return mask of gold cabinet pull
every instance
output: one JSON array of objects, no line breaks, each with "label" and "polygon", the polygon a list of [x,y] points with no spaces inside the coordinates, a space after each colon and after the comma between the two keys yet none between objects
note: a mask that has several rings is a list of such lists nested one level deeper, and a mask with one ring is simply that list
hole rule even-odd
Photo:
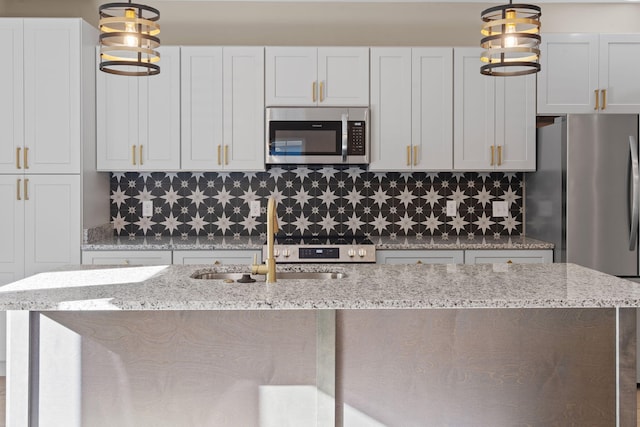
[{"label": "gold cabinet pull", "polygon": [[16,147],[16,167],[17,169],[21,169],[20,160],[20,153],[21,147]]},{"label": "gold cabinet pull", "polygon": [[28,191],[28,187],[29,179],[24,179],[24,200],[27,201],[29,200]]},{"label": "gold cabinet pull", "polygon": [[324,82],[320,82],[320,102],[323,102],[324,100]]},{"label": "gold cabinet pull", "polygon": [[602,97],[602,110],[605,110],[606,108],[606,89],[602,89],[601,91]]},{"label": "gold cabinet pull", "polygon": [[513,264],[513,261],[512,260],[508,260],[507,263],[508,264]]},{"label": "gold cabinet pull", "polygon": [[228,165],[228,145],[225,145],[224,148],[224,164],[227,165]]},{"label": "gold cabinet pull", "polygon": [[24,156],[23,161],[24,165],[24,169],[29,169],[28,162],[28,153],[29,149],[30,148],[26,147],[24,149]]},{"label": "gold cabinet pull", "polygon": [[495,160],[494,162],[495,152],[495,148],[493,145],[490,147],[491,151],[491,160],[490,165],[493,166],[494,166]]},{"label": "gold cabinet pull", "polygon": [[126,259],[125,259],[123,263],[126,265],[129,265],[130,264],[130,260]]},{"label": "gold cabinet pull", "polygon": [[16,200],[20,201],[21,200],[21,196],[20,185],[22,180],[21,179],[17,179],[16,192]]},{"label": "gold cabinet pull", "polygon": [[217,147],[217,164],[220,165],[221,165],[221,147],[219,144]]},{"label": "gold cabinet pull", "polygon": [[134,145],[132,145],[132,165],[136,166],[136,146]]},{"label": "gold cabinet pull", "polygon": [[599,92],[597,88],[595,91],[594,89],[595,95],[595,105],[594,110],[598,110],[599,108]]},{"label": "gold cabinet pull", "polygon": [[212,263],[215,265],[219,265],[222,263],[218,260],[216,260]]},{"label": "gold cabinet pull", "polygon": [[416,263],[417,264],[419,265],[424,263],[420,260],[419,259]]},{"label": "gold cabinet pull", "polygon": [[410,166],[411,164],[411,146],[407,146],[407,166]]},{"label": "gold cabinet pull", "polygon": [[317,83],[315,80],[312,85],[312,99],[314,103],[317,101]]},{"label": "gold cabinet pull", "polygon": [[417,166],[418,162],[418,148],[419,147],[415,146],[413,148],[413,165],[416,166]]},{"label": "gold cabinet pull", "polygon": [[501,145],[497,147],[498,151],[498,166],[502,165],[502,147]]},{"label": "gold cabinet pull", "polygon": [[143,146],[144,145],[140,144],[139,149],[139,164],[142,165],[143,165]]}]

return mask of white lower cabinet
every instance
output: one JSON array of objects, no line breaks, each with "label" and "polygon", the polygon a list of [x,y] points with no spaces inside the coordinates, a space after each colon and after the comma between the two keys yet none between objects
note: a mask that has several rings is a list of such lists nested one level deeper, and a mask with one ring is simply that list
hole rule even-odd
[{"label": "white lower cabinet", "polygon": [[464,262],[464,252],[461,250],[378,250],[376,253],[376,263],[381,264],[460,264]]},{"label": "white lower cabinet", "polygon": [[164,265],[172,264],[172,252],[168,250],[166,251],[151,251],[147,250],[133,251],[82,251],[82,264],[101,265]]},{"label": "white lower cabinet", "polygon": [[249,249],[245,250],[177,250],[173,252],[173,264],[185,265],[200,264],[226,265],[229,264],[241,264],[249,266],[254,263],[254,256],[257,263],[262,263],[262,251],[258,249]]},{"label": "white lower cabinet", "polygon": [[553,250],[465,250],[465,264],[500,263],[549,263],[553,262]]}]

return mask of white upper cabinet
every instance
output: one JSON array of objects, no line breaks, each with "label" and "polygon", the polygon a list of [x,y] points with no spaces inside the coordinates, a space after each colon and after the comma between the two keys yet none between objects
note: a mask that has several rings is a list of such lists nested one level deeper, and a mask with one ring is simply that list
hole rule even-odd
[{"label": "white upper cabinet", "polygon": [[181,55],[182,69],[182,170],[236,170],[241,171],[264,170],[264,47],[183,47]]},{"label": "white upper cabinet", "polygon": [[487,76],[480,74],[480,48],[454,48],[454,169],[469,171],[513,170],[518,171],[535,170],[535,93],[535,75],[508,77]]},{"label": "white upper cabinet", "polygon": [[162,71],[157,76],[139,77],[122,76],[105,73],[96,68],[97,118],[97,170],[116,171],[164,171],[179,170],[180,166],[180,47],[165,46],[158,49],[161,55],[160,66]]},{"label": "white upper cabinet", "polygon": [[52,19],[48,18],[1,18],[0,23],[0,52],[4,59],[0,67],[2,94],[0,101],[2,132],[0,143],[0,173],[80,173],[81,145],[84,119],[93,120],[93,108],[86,110],[83,105],[85,80],[81,79],[83,47],[87,45],[95,46],[97,32],[79,19],[71,18]]},{"label": "white upper cabinet", "polygon": [[640,66],[640,34],[584,34],[543,34],[541,49],[541,70],[538,74],[538,114],[587,113],[640,113],[640,82],[636,76]]},{"label": "white upper cabinet", "polygon": [[371,48],[371,115],[372,119],[371,134],[372,155],[370,170],[450,170],[452,166],[452,127],[453,65],[451,48]]},{"label": "white upper cabinet", "polygon": [[265,63],[266,106],[369,106],[369,47],[267,47]]}]

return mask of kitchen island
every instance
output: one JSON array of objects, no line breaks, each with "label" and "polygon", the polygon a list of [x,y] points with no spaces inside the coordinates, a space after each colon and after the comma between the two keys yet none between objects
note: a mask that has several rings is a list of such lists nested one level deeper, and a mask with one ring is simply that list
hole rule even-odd
[{"label": "kitchen island", "polygon": [[[205,266],[170,266],[134,267],[78,266],[34,276],[0,288],[0,308],[9,310],[8,405],[9,425],[145,425],[338,426],[433,425],[632,425],[635,421],[635,308],[640,305],[640,285],[571,264],[514,265],[502,264],[469,265],[427,265],[279,266],[279,271],[331,271],[341,278],[280,280],[275,284],[226,282],[191,278],[197,274],[214,270]],[[248,271],[246,266],[220,266],[215,273]]]}]

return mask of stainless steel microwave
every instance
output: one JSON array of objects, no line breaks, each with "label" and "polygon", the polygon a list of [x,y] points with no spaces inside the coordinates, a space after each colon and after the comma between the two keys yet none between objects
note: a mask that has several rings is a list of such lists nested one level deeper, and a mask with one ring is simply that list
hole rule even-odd
[{"label": "stainless steel microwave", "polygon": [[369,125],[369,109],[365,107],[350,108],[306,107],[267,107],[266,112],[266,164],[368,164],[370,160]]}]

